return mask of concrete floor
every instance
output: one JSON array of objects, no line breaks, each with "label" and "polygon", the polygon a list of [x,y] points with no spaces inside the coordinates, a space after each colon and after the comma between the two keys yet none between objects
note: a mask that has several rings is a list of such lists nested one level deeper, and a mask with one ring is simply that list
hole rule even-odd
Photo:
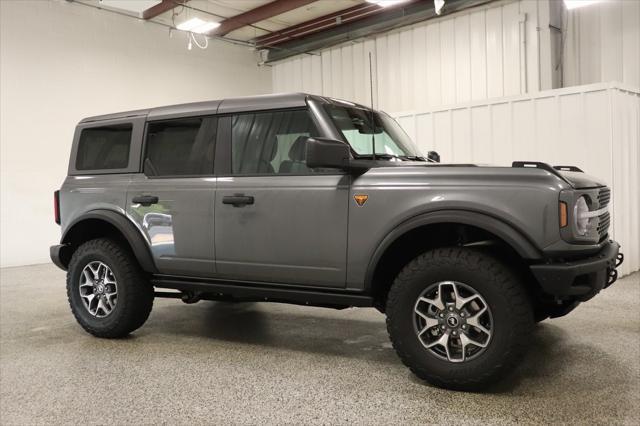
[{"label": "concrete floor", "polygon": [[187,305],[175,300],[157,300],[147,325],[125,340],[100,340],[85,333],[75,322],[67,306],[63,272],[50,265],[1,269],[0,302],[0,424],[67,423],[348,423],[552,423],[640,424],[640,274],[631,275],[566,317],[541,323],[531,340],[531,350],[513,376],[484,394],[460,393],[436,389],[419,381],[401,364],[388,342],[383,316],[373,309],[351,309],[343,311],[272,304],[226,304],[209,302]]}]

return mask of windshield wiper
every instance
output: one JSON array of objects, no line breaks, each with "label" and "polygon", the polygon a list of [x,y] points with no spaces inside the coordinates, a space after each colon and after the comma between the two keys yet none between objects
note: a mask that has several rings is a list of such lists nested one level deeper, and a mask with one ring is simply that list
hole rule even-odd
[{"label": "windshield wiper", "polygon": [[408,160],[413,161],[427,161],[427,159],[423,157],[419,156],[415,156],[401,155],[403,156],[399,156],[399,158]]},{"label": "windshield wiper", "polygon": [[[375,155],[375,159],[381,159],[390,160],[394,159],[405,160],[405,157],[392,154],[380,153],[376,153]],[[368,159],[373,159],[373,155],[371,154],[359,154],[358,157],[360,160],[361,158]]]}]

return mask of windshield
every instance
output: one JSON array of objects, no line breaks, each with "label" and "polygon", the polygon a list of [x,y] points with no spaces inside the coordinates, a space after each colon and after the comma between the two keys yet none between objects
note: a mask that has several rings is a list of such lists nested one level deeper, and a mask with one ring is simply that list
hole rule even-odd
[{"label": "windshield", "polygon": [[345,139],[359,157],[372,157],[374,144],[376,157],[383,158],[395,158],[415,160],[424,160],[411,140],[398,123],[385,113],[377,112],[357,107],[333,105],[327,105],[327,110],[332,120]]}]

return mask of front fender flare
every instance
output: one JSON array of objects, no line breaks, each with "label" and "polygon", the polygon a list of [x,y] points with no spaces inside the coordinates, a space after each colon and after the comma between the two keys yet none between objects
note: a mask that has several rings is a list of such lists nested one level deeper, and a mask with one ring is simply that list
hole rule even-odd
[{"label": "front fender flare", "polygon": [[403,222],[390,231],[377,246],[367,268],[365,279],[365,288],[371,288],[375,271],[380,260],[388,248],[400,237],[413,230],[426,225],[432,225],[440,223],[453,223],[474,226],[494,234],[515,250],[518,255],[525,259],[541,259],[542,255],[540,250],[521,232],[510,225],[492,216],[479,212],[464,210],[440,210],[415,216]]},{"label": "front fender flare", "polygon": [[158,271],[146,241],[136,226],[124,215],[114,211],[108,210],[99,209],[92,210],[76,218],[67,228],[61,240],[61,244],[69,244],[69,237],[75,226],[87,220],[100,220],[108,223],[118,229],[128,243],[140,265],[143,270],[150,273],[158,273]]}]

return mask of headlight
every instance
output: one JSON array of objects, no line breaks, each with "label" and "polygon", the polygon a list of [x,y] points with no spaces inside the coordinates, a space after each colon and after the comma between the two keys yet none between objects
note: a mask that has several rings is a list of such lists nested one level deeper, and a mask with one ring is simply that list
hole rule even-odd
[{"label": "headlight", "polygon": [[588,214],[589,210],[588,204],[585,196],[578,197],[578,199],[574,207],[574,220],[575,228],[578,234],[582,236],[586,235],[588,228],[590,218]]}]

